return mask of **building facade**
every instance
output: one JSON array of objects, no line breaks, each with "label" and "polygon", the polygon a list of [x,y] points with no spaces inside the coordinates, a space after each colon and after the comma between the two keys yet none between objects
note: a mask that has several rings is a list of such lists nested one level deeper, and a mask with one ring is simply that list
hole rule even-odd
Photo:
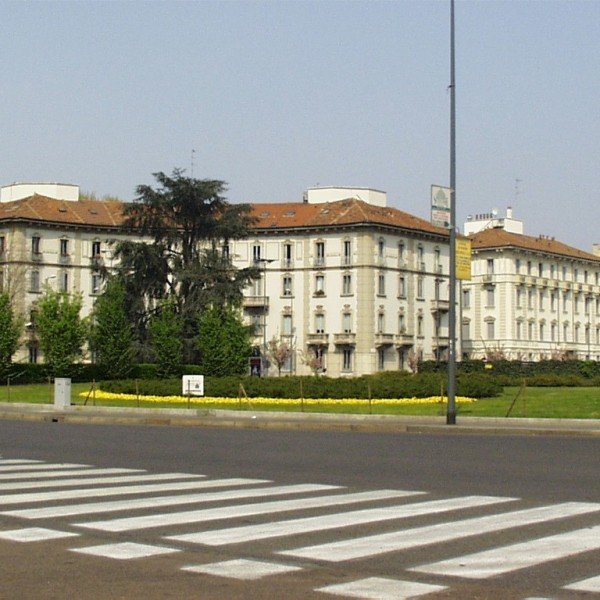
[{"label": "building facade", "polygon": [[[246,290],[243,308],[246,320],[255,326],[255,346],[264,357],[265,345],[273,339],[289,344],[294,351],[283,373],[307,374],[316,358],[321,370],[332,376],[353,376],[379,371],[411,368],[420,360],[445,357],[448,346],[448,232],[398,209],[387,207],[386,193],[363,188],[320,188],[307,191],[302,202],[251,205],[256,222],[249,238],[233,242],[227,248],[236,266],[259,265],[263,276]],[[0,285],[12,295],[17,311],[25,315],[28,323],[18,360],[40,360],[33,319],[27,317],[46,285],[72,293],[83,293],[84,313],[88,315],[101,288],[100,265],[117,268],[112,262],[111,242],[127,237],[120,230],[123,204],[113,201],[80,200],[77,186],[17,184],[3,188],[0,205]]]},{"label": "building facade", "polygon": [[600,256],[573,248],[547,236],[532,237],[523,234],[523,223],[515,219],[510,208],[505,218],[498,218],[495,214],[477,215],[465,224],[465,232],[472,240],[472,280],[462,284],[461,300],[463,356],[471,358],[502,358],[531,361],[572,358],[587,360],[600,360]]}]

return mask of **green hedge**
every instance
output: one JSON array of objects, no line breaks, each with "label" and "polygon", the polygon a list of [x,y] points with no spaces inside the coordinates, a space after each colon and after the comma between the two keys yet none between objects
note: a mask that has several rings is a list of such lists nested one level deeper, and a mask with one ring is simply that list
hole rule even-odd
[{"label": "green hedge", "polygon": [[[445,393],[446,381],[443,375],[422,374],[412,375],[401,372],[388,372],[380,374],[355,378],[332,378],[323,376],[267,378],[245,377],[204,377],[204,395],[212,397],[238,397],[242,387],[248,397],[325,398],[395,398],[436,396]],[[117,393],[138,393],[142,395],[182,395],[181,379],[157,380],[130,379],[121,381],[106,381],[101,383],[101,390]],[[479,398],[496,396],[502,392],[502,386],[493,379],[483,376],[465,374],[457,378],[457,394]]]}]

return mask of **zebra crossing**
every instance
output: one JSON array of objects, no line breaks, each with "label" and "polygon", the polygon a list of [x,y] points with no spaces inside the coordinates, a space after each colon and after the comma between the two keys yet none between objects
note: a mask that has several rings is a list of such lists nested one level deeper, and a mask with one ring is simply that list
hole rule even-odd
[{"label": "zebra crossing", "polygon": [[[138,560],[165,555],[181,556],[180,572],[192,575],[258,581],[281,575],[300,577],[311,570],[381,557],[395,557],[393,577],[389,573],[317,586],[311,590],[319,595],[370,600],[434,597],[475,581],[480,585],[491,579],[600,551],[600,502],[562,502],[532,506],[515,497],[475,495],[432,499],[425,490],[351,490],[337,485],[298,483],[281,485],[268,479],[233,477],[218,479],[190,473],[149,473],[141,469],[99,468],[92,465],[51,463],[24,458],[0,458],[0,542],[26,543],[78,540],[66,549],[79,555],[116,560]],[[555,593],[600,596],[600,559],[593,569],[575,580],[563,578]],[[201,548],[223,549],[223,560],[190,564],[186,558],[202,556]],[[406,551],[434,548],[436,560],[415,560]],[[466,541],[477,544],[477,550],[463,553],[452,544]],[[497,533],[514,531],[516,538],[503,544],[495,540]],[[86,539],[100,536],[105,541],[86,545]],[[549,533],[540,534],[537,528],[543,524]]]}]

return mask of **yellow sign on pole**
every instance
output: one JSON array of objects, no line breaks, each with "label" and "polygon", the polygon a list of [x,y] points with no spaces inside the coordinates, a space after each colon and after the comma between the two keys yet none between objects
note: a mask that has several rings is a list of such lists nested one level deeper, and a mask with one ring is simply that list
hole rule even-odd
[{"label": "yellow sign on pole", "polygon": [[471,240],[457,237],[456,242],[456,278],[460,280],[471,280]]}]

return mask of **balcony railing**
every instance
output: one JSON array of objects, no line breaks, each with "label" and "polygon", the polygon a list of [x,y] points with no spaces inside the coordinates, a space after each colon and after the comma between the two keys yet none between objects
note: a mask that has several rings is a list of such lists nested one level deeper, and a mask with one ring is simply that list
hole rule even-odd
[{"label": "balcony railing", "polygon": [[450,304],[448,300],[432,299],[431,302],[431,312],[449,312],[449,304]]},{"label": "balcony railing", "polygon": [[325,333],[307,333],[306,340],[308,345],[324,345],[324,346],[328,345],[329,334]]},{"label": "balcony railing", "polygon": [[414,335],[411,333],[405,331],[405,332],[394,335],[394,343],[396,347],[411,346],[414,344]]},{"label": "balcony railing", "polygon": [[263,308],[268,309],[269,305],[269,297],[265,296],[245,296],[243,300],[243,308]]},{"label": "balcony railing", "polygon": [[387,346],[391,346],[394,342],[394,334],[382,333],[375,333],[375,346],[378,347]]},{"label": "balcony railing", "polygon": [[334,341],[333,339],[335,345],[356,345],[356,333],[348,332],[344,332],[342,333],[337,333],[333,335]]}]

